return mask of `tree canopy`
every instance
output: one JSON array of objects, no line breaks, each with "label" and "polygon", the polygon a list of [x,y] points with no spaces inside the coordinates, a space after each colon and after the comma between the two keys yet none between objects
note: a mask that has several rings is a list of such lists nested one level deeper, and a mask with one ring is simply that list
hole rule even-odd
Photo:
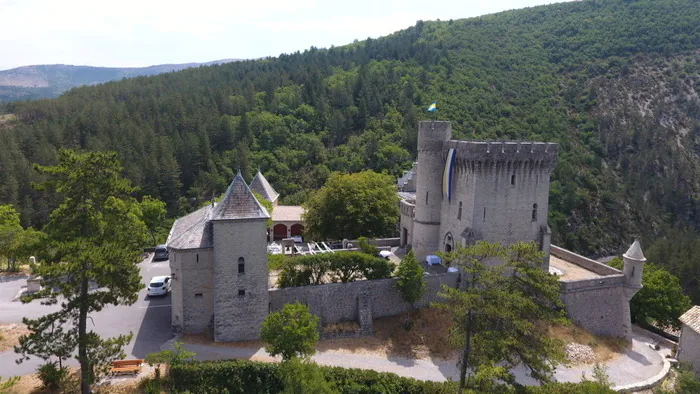
[{"label": "tree canopy", "polygon": [[315,354],[315,345],[319,337],[319,318],[311,313],[308,307],[297,302],[293,304],[285,304],[282,310],[270,314],[265,318],[261,330],[261,338],[266,344],[266,350],[271,356],[281,355],[284,360],[289,360],[294,357],[307,357]]},{"label": "tree canopy", "polygon": [[303,216],[306,236],[317,240],[336,239],[356,239],[361,236],[372,237],[381,237],[394,234],[398,217],[399,202],[394,183],[394,178],[368,170],[351,174],[332,173],[325,186],[312,194],[304,205],[305,211]]}]

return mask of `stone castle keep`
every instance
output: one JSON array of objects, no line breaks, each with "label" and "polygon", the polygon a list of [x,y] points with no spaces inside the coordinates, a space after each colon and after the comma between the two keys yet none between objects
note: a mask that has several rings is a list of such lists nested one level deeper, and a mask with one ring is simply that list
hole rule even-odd
[{"label": "stone castle keep", "polygon": [[550,233],[547,221],[550,176],[557,162],[558,145],[551,143],[527,142],[483,142],[451,140],[451,126],[449,122],[427,121],[420,124],[418,139],[418,151],[417,172],[415,167],[399,186],[402,190],[401,213],[401,246],[413,249],[419,260],[424,260],[426,255],[439,251],[451,251],[458,245],[467,246],[478,240],[497,242],[508,245],[517,241],[537,241],[547,256],[549,255]]},{"label": "stone castle keep", "polygon": [[[404,250],[413,249],[421,260],[438,251],[447,251],[482,240],[508,245],[518,241],[536,241],[546,256],[541,266],[560,278],[561,298],[571,319],[589,331],[601,335],[626,337],[631,331],[629,300],[640,288],[645,258],[637,241],[623,254],[625,268],[621,271],[551,244],[547,220],[550,176],[556,165],[558,145],[553,143],[529,142],[485,142],[452,140],[450,122],[424,121],[419,124],[418,162],[398,182],[401,210],[399,238],[395,239],[395,245]],[[297,301],[307,305],[326,325],[351,320],[359,321],[362,333],[371,333],[372,318],[396,315],[407,311],[412,307],[403,301],[395,286],[396,279],[368,280],[278,289],[269,287],[267,263],[268,220],[271,216],[255,197],[239,172],[219,203],[206,206],[177,220],[173,225],[168,240],[172,281],[172,325],[175,330],[184,333],[211,332],[215,341],[224,342],[258,339],[263,318],[287,304]],[[460,273],[426,274],[427,291],[419,306],[437,301],[441,285],[456,287],[460,281]],[[251,187],[267,184],[262,197],[279,197],[259,173]]]}]

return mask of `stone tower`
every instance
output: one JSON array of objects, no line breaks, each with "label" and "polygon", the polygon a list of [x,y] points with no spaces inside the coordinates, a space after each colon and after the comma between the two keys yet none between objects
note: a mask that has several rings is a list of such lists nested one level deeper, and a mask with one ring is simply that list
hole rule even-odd
[{"label": "stone tower", "polygon": [[214,208],[210,218],[213,248],[214,312],[214,340],[218,342],[227,342],[259,339],[262,321],[268,315],[269,307],[266,237],[267,221],[271,216],[254,196],[239,172],[227,190],[223,198]]},{"label": "stone tower", "polygon": [[644,266],[646,259],[643,254],[641,247],[638,240],[635,240],[623,256],[624,264],[623,269],[623,273],[625,277],[625,294],[628,304],[631,299],[642,287],[642,278]]},{"label": "stone tower", "polygon": [[426,255],[436,252],[439,246],[440,234],[442,174],[444,166],[443,142],[451,139],[451,123],[443,121],[421,121],[419,125],[417,149],[418,153],[418,171],[416,185],[415,217],[413,226],[413,249],[419,261],[425,260]]}]

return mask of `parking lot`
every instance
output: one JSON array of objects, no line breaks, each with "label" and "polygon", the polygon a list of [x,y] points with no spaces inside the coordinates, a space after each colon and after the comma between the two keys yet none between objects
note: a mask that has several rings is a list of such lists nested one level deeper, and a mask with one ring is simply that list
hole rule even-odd
[{"label": "parking lot", "polygon": [[[145,260],[138,264],[141,274],[144,287],[139,293],[139,298],[135,304],[128,306],[109,306],[99,312],[91,314],[92,319],[88,319],[88,330],[93,330],[103,337],[111,337],[132,332],[134,336],[131,342],[125,349],[128,358],[143,358],[150,353],[159,351],[162,344],[172,338],[171,321],[170,295],[154,298],[146,297],[146,286],[153,276],[170,275],[169,261],[152,262],[150,254]],[[15,298],[26,284],[26,277],[5,277],[0,279],[0,324],[21,323],[23,317],[35,318],[58,309],[58,306],[43,306],[38,299],[28,304],[23,304]],[[0,376],[4,377],[34,373],[43,360],[33,358],[18,365],[14,362],[18,355],[11,350],[0,353]],[[71,360],[68,364],[77,364],[76,360]]]}]

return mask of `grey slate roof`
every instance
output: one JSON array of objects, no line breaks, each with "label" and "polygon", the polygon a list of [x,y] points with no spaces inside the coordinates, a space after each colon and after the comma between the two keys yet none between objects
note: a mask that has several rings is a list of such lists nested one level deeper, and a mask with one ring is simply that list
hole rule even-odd
[{"label": "grey slate roof", "polygon": [[690,327],[694,332],[700,333],[700,306],[693,306],[692,308],[682,315],[679,319],[682,323]]},{"label": "grey slate roof", "polygon": [[176,220],[173,225],[166,244],[168,248],[175,249],[195,249],[208,248],[212,247],[212,243],[210,225],[208,222],[209,217],[213,209],[210,204]]},{"label": "grey slate roof", "polygon": [[230,185],[220,202],[215,205],[210,220],[226,220],[249,219],[268,219],[270,216],[266,209],[259,203],[247,185],[240,172],[239,172]]},{"label": "grey slate roof", "polygon": [[279,192],[278,194],[259,170],[251,182],[250,189],[254,191],[262,196],[269,201],[274,202],[279,196]]}]

